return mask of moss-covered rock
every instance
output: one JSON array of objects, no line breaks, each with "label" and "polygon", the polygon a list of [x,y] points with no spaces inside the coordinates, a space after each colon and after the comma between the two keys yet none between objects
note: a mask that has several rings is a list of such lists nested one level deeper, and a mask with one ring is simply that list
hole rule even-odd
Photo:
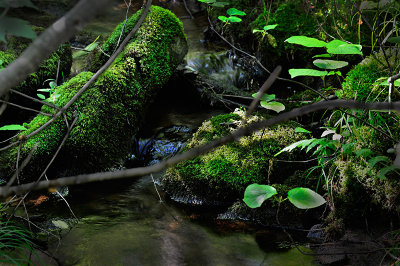
[{"label": "moss-covered rock", "polygon": [[[384,55],[382,51],[374,53],[367,57],[359,64],[353,67],[347,74],[345,80],[342,85],[343,91],[339,93],[339,97],[346,99],[355,99],[361,101],[383,101],[387,100],[388,94],[388,87],[379,85],[382,82],[391,75]],[[385,50],[385,53],[392,71],[397,73],[400,65],[400,54],[397,46]],[[397,94],[392,94],[393,99],[399,98]]]},{"label": "moss-covered rock", "polygon": [[[140,29],[124,50],[114,62],[78,100],[66,113],[67,119],[71,122],[77,114],[79,118],[59,156],[66,160],[56,162],[55,167],[69,168],[74,173],[78,173],[99,171],[115,165],[119,160],[127,154],[131,137],[136,133],[140,124],[143,120],[144,113],[160,87],[167,81],[177,65],[183,58],[187,50],[186,40],[181,22],[169,11],[153,6]],[[24,176],[31,176],[42,170],[47,158],[53,155],[61,141],[67,129],[63,118],[60,118],[40,133],[24,142],[21,148],[22,158],[26,156],[34,145],[38,145],[30,164],[24,171]],[[83,72],[58,88],[56,94],[55,104],[61,107],[65,105],[92,76],[92,72]],[[14,166],[18,148],[12,148],[0,155],[0,166],[3,173],[10,173]],[[27,125],[27,130],[20,134],[27,135],[48,121],[49,117],[38,115]],[[53,112],[49,107],[43,106],[42,111],[49,113]],[[48,100],[52,101],[54,94]]]},{"label": "moss-covered rock", "polygon": [[[378,132],[373,131],[367,126],[362,126],[357,128],[352,128],[353,134],[345,140],[344,144],[350,145],[343,154],[336,159],[333,164],[332,171],[335,181],[333,202],[334,202],[337,216],[348,219],[364,217],[368,215],[372,208],[388,211],[399,211],[400,203],[398,196],[400,192],[399,170],[388,172],[385,176],[381,176],[381,170],[392,164],[392,155],[385,152],[395,144],[392,140],[386,139]],[[372,166],[373,158],[379,158],[376,156],[386,156],[386,160],[381,161]],[[368,149],[374,153],[370,155],[366,152],[360,152],[364,149]]]},{"label": "moss-covered rock", "polygon": [[[286,178],[293,174],[296,169],[296,164],[289,168],[274,160],[274,155],[284,147],[303,138],[301,134],[295,133],[294,126],[289,124],[280,125],[254,133],[250,136],[241,138],[240,141],[219,147],[209,153],[179,164],[167,170],[163,180],[164,189],[173,197],[177,197],[181,194],[190,195],[194,197],[204,198],[211,202],[230,202],[241,197],[246,187],[253,183],[269,184],[276,183],[283,183]],[[217,116],[208,121],[204,122],[188,144],[187,150],[230,133],[239,126],[244,115],[244,111],[237,110],[233,113]],[[279,158],[290,160],[303,155],[298,153],[285,153]],[[252,116],[249,123],[260,120],[260,116]]]}]

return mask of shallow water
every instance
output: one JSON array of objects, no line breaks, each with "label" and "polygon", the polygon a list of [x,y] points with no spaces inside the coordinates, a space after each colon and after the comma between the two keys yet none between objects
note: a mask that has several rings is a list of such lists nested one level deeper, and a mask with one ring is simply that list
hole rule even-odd
[{"label": "shallow water", "polygon": [[[61,265],[310,265],[312,258],[300,255],[296,249],[280,250],[276,248],[275,238],[271,238],[272,243],[259,245],[256,240],[255,234],[226,230],[211,223],[197,222],[192,219],[193,215],[181,211],[173,205],[160,202],[150,177],[145,176],[121,190],[117,188],[118,192],[106,192],[105,188],[98,188],[97,196],[93,195],[82,201],[70,201],[71,206],[77,216],[81,217],[81,221],[73,227],[71,231],[62,233],[61,245],[57,249],[58,241],[54,240],[50,245],[49,253],[55,252],[55,256]],[[60,202],[59,211],[66,210]],[[271,251],[265,250],[274,245]],[[274,234],[282,234],[280,231]]]}]

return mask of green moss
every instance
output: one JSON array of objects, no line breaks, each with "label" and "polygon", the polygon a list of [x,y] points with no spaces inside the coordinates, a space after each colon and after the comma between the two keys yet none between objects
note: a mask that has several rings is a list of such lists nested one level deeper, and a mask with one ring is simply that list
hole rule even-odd
[{"label": "green moss", "polygon": [[[68,159],[56,162],[55,167],[70,168],[72,173],[76,173],[100,171],[116,165],[128,152],[130,139],[136,133],[148,106],[157,91],[167,80],[187,50],[186,40],[181,23],[171,12],[158,7],[152,7],[142,26],[121,54],[114,62],[80,98],[67,111],[66,115],[70,124],[76,115],[80,116],[63,148],[59,157]],[[25,173],[33,173],[42,168],[47,154],[53,154],[66,132],[66,126],[63,118],[59,118],[56,122],[34,137],[25,142],[22,154],[23,158],[35,143],[39,144],[38,149],[31,161],[31,168],[26,169]],[[62,107],[74,96],[94,74],[90,72],[83,72],[57,88],[55,104]],[[1,167],[6,171],[12,168],[15,161],[17,147],[0,155]],[[48,117],[39,115],[28,125],[28,129],[23,134],[28,134],[48,121]],[[54,112],[50,107],[44,106],[41,110],[48,113]],[[52,95],[47,101],[53,102]]]},{"label": "green moss", "polygon": [[[286,125],[284,126],[279,125],[272,128],[257,132],[248,137],[243,137],[240,141],[222,146],[215,149],[209,153],[178,165],[172,168],[168,169],[164,179],[164,185],[170,188],[169,184],[178,180],[187,187],[190,187],[193,193],[219,200],[230,200],[241,195],[248,184],[258,183],[281,182],[293,173],[295,168],[290,169],[286,167],[275,167],[274,154],[286,146],[298,140],[302,139],[302,135],[294,132],[294,127]],[[189,149],[208,142],[212,139],[230,133],[240,122],[244,116],[244,111],[237,110],[234,113],[217,116],[208,121],[204,122],[188,144],[187,147]],[[287,153],[279,158],[288,159],[293,159],[300,154]],[[254,116],[250,119],[250,123],[262,119],[259,117]]]}]

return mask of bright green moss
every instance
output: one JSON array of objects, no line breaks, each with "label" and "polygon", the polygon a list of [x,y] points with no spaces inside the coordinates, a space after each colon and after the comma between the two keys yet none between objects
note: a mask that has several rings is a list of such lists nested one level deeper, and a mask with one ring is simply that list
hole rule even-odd
[{"label": "bright green moss", "polygon": [[[181,23],[171,12],[158,7],[152,7],[152,11],[148,16],[134,39],[132,39],[124,51],[115,61],[78,100],[67,111],[66,116],[70,124],[77,115],[78,120],[58,157],[66,159],[55,161],[54,168],[70,169],[70,174],[99,171],[114,166],[127,154],[131,137],[136,133],[143,119],[145,111],[159,88],[168,80],[169,76],[183,57],[187,49],[186,41]],[[62,117],[45,130],[26,142],[22,150],[22,157],[25,157],[32,146],[38,143],[38,149],[31,161],[30,166],[25,171],[25,176],[32,176],[44,167],[48,155],[52,155],[63,138],[67,128]],[[57,88],[55,95],[59,95],[55,101],[56,105],[62,107],[74,96],[94,74],[90,72],[83,72]],[[9,173],[15,163],[17,147],[0,155],[1,171]],[[45,123],[50,118],[38,115],[27,126],[26,135]],[[41,110],[50,114],[54,111],[45,105]],[[52,96],[46,101],[53,102]]]},{"label": "bright green moss", "polygon": [[381,77],[382,73],[379,72],[375,64],[364,65],[360,64],[352,68],[348,73],[343,84],[343,95],[341,95],[341,98],[348,99],[355,99],[361,101],[380,101],[385,100],[388,94],[387,91],[381,91],[383,87],[375,86],[377,79]]},{"label": "bright green moss", "polygon": [[[189,187],[195,193],[206,192],[205,196],[210,196],[215,199],[222,200],[232,199],[242,194],[248,184],[257,183],[282,182],[294,172],[295,168],[289,169],[286,167],[275,167],[274,159],[274,155],[284,147],[296,141],[302,139],[303,135],[294,132],[294,127],[287,125],[283,126],[278,126],[257,132],[248,137],[244,137],[238,142],[228,144],[217,148],[205,155],[201,156],[168,169],[164,179],[164,184],[169,192],[173,193],[174,187],[169,185],[178,181],[184,186]],[[192,148],[210,141],[209,135],[217,137],[230,133],[241,121],[244,116],[244,111],[235,111],[234,113],[217,116],[205,122],[194,135],[192,139],[187,145],[188,149]],[[299,153],[284,153],[280,159],[292,159],[299,155]],[[261,118],[255,116],[250,118],[250,122],[258,121]]]}]

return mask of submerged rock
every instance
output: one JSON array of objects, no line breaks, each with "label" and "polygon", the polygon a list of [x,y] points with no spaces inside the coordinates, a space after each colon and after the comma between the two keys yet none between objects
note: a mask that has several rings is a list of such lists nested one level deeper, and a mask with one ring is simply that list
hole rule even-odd
[{"label": "submerged rock", "polygon": [[[80,116],[78,120],[59,155],[55,166],[62,169],[69,168],[72,173],[83,173],[100,171],[118,164],[122,158],[128,154],[130,138],[136,134],[145,112],[158,90],[168,79],[187,51],[186,39],[181,22],[171,12],[159,7],[153,6],[137,33],[124,50],[113,63],[97,80],[66,112],[66,116],[70,124],[76,115]],[[44,164],[54,153],[61,142],[67,130],[64,118],[60,118],[33,137],[25,141],[21,147],[21,158],[25,157],[36,144],[37,146],[30,163],[24,170],[24,177],[33,176],[44,169]],[[82,72],[58,88],[57,92],[60,96],[55,98],[55,105],[63,107],[94,74],[90,72]],[[18,147],[14,147],[0,154],[0,167],[3,174],[8,175],[14,170]],[[20,135],[28,135],[50,120],[48,116],[38,115],[26,126],[27,130],[23,131]],[[120,24],[107,42],[115,47],[118,41],[112,36],[119,36],[123,23]],[[130,18],[130,23],[137,21],[143,11],[139,11]],[[54,111],[43,105],[42,111],[49,113]]]}]

